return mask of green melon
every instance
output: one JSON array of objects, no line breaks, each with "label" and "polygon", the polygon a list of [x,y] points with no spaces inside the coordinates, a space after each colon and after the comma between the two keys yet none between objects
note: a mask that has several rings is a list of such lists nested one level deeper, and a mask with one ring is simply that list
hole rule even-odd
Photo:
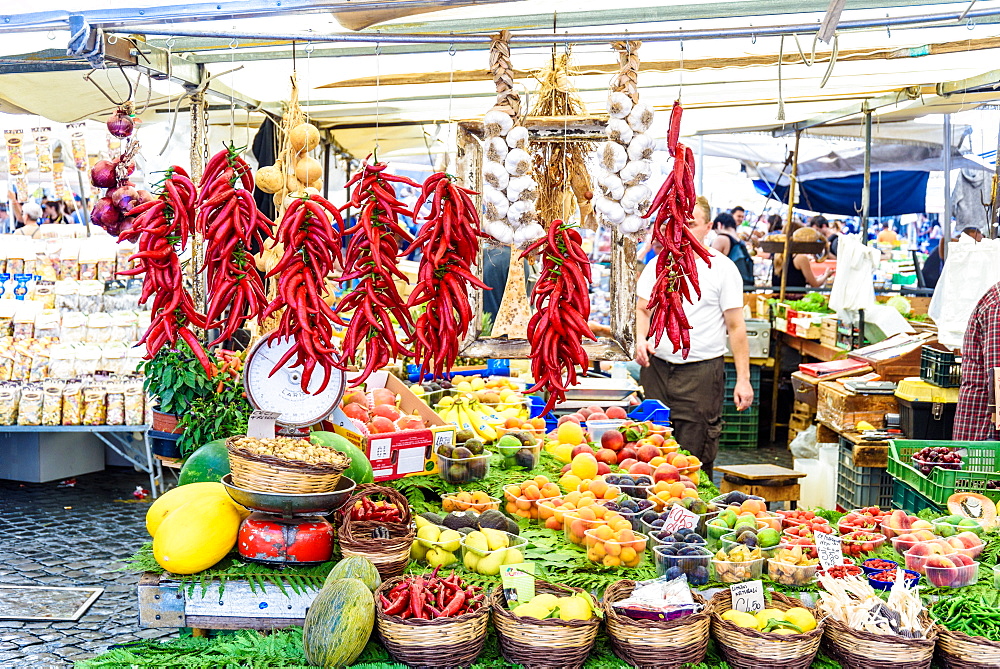
[{"label": "green melon", "polygon": [[373,593],[381,584],[381,577],[373,563],[368,559],[358,556],[350,556],[337,563],[331,571],[325,581],[327,584],[339,579],[353,578],[363,581]]},{"label": "green melon", "polygon": [[229,457],[225,439],[220,439],[207,443],[199,448],[187,458],[179,474],[178,485],[200,482],[219,482],[222,477],[230,473]]},{"label": "green melon", "polygon": [[337,450],[348,455],[351,459],[352,464],[343,474],[359,485],[373,482],[373,470],[370,462],[364,453],[344,437],[333,432],[315,431],[310,434],[310,441]]},{"label": "green melon", "polygon": [[325,583],[307,611],[303,628],[303,647],[306,658],[310,664],[322,667],[342,667],[351,665],[363,650],[372,632],[375,616],[375,603],[373,594],[365,583],[355,578],[343,578]]}]

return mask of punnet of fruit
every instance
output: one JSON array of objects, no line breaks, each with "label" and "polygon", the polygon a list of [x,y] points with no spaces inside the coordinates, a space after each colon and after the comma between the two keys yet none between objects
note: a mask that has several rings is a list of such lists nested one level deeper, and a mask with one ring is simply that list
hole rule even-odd
[{"label": "punnet of fruit", "polygon": [[926,447],[911,455],[912,460],[922,474],[929,476],[935,467],[940,467],[945,469],[960,470],[962,467],[963,459],[959,449],[947,447]]}]

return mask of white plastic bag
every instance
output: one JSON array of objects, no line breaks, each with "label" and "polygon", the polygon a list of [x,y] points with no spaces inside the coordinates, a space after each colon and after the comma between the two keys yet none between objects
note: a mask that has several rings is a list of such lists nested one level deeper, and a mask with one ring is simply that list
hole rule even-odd
[{"label": "white plastic bag", "polygon": [[819,455],[819,447],[817,441],[817,430],[816,425],[812,425],[800,433],[794,438],[789,447],[794,458],[805,459],[817,459]]}]

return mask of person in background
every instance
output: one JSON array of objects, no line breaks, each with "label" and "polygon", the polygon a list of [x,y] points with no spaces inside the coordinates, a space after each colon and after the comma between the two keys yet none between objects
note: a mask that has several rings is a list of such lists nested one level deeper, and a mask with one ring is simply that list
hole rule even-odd
[{"label": "person in background", "polygon": [[0,204],[0,234],[8,234],[13,232],[13,220],[10,218],[7,204]]},{"label": "person in background", "polygon": [[730,213],[735,221],[737,229],[741,226],[744,220],[745,216],[745,209],[741,206],[738,205],[732,209],[731,209]]},{"label": "person in background", "polygon": [[23,226],[15,230],[13,234],[29,236],[33,238],[37,237],[40,227],[39,221],[41,220],[43,215],[41,207],[36,202],[29,202],[20,207],[24,222]]},{"label": "person in background", "polygon": [[[814,258],[811,254],[800,253],[792,255],[792,260],[788,268],[788,276],[786,282],[786,289],[813,287],[819,287],[824,285],[834,272],[832,268],[819,277],[815,276],[812,270],[811,263]],[[805,227],[797,230],[792,234],[791,242],[827,242],[815,228]],[[784,264],[782,254],[777,254],[774,259],[772,279],[772,286],[777,287],[781,286],[781,276]]]},{"label": "person in background", "polygon": [[59,199],[43,200],[42,205],[43,215],[46,223],[51,224],[66,224],[72,222],[67,215],[65,203]]},{"label": "person in background", "polygon": [[890,223],[885,223],[876,238],[876,242],[885,244],[894,243],[898,241],[898,236]]},{"label": "person in background", "polygon": [[783,225],[783,221],[782,217],[778,214],[772,214],[768,219],[768,233],[781,233]]},{"label": "person in background", "polygon": [[836,251],[840,236],[835,227],[831,226],[826,218],[821,215],[816,215],[811,218],[808,225],[819,232],[828,242],[829,253],[836,258]]},{"label": "person in background", "polygon": [[[736,367],[737,379],[732,399],[740,412],[751,406],[754,394],[749,377],[749,348],[743,312],[742,278],[735,264],[710,246],[711,265],[698,258],[695,262],[702,296],[692,295],[694,302],[684,304],[684,312],[690,324],[690,349],[686,357],[679,351],[675,353],[665,333],[658,345],[648,338],[651,314],[648,307],[656,279],[655,263],[651,262],[643,270],[637,282],[636,362],[641,366],[640,377],[645,397],[662,400],[670,408],[675,437],[679,444],[701,460],[706,474],[711,478],[722,429],[722,410],[725,381],[724,357],[726,350],[727,332]],[[711,229],[709,203],[704,197],[698,197],[689,229],[700,243]]]},{"label": "person in background", "polygon": [[[922,277],[926,288],[936,288],[938,282],[944,265],[944,247],[943,240],[939,239],[937,245],[929,252],[928,256],[921,269]],[[960,238],[962,234],[967,235],[977,242],[982,241],[983,237],[981,230],[974,226],[969,226],[963,229],[956,241]]]},{"label": "person in background", "polygon": [[739,237],[737,233],[737,225],[733,216],[724,212],[716,216],[712,226],[718,235],[712,242],[711,246],[734,262],[741,275],[744,286],[754,286],[753,261],[745,244]]},{"label": "person in background", "polygon": [[962,348],[961,383],[951,439],[963,441],[994,441],[1000,438],[992,418],[993,410],[990,401],[994,369],[1000,366],[1000,282],[989,288],[972,312],[965,331]]}]

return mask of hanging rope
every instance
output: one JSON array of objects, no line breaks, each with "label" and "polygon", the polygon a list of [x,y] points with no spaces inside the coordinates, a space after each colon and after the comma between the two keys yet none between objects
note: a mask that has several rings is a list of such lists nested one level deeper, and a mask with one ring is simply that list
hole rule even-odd
[{"label": "hanging rope", "polygon": [[781,36],[780,40],[778,60],[777,78],[778,94],[778,101],[777,120],[781,121],[785,121],[785,110],[783,97],[782,84],[783,49],[784,43],[784,36]]}]

